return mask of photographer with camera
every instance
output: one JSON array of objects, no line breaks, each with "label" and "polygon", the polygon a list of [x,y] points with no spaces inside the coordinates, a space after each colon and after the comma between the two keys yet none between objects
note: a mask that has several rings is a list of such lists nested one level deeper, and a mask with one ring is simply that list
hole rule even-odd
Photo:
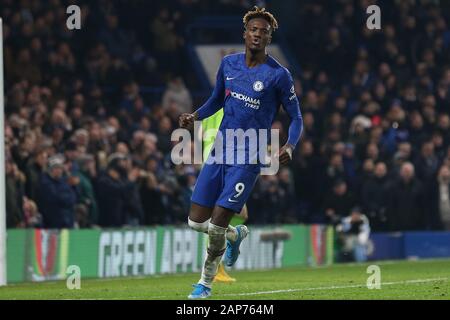
[{"label": "photographer with camera", "polygon": [[368,218],[362,213],[361,207],[353,207],[350,215],[342,219],[340,224],[336,226],[337,233],[342,245],[341,254],[341,259],[345,261],[350,260],[361,262],[367,261],[367,257],[369,252],[370,242],[369,238],[370,232],[370,227]]}]

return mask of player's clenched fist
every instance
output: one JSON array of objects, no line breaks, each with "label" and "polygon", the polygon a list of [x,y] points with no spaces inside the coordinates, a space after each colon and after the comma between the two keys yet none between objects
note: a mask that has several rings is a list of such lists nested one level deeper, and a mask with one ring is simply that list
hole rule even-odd
[{"label": "player's clenched fist", "polygon": [[184,113],[180,115],[179,120],[179,126],[183,128],[187,128],[187,129],[191,128],[193,124],[196,119],[196,114]]},{"label": "player's clenched fist", "polygon": [[281,165],[285,165],[286,164],[290,161],[292,160],[292,156],[293,146],[286,144],[280,149],[279,154],[279,161]]}]

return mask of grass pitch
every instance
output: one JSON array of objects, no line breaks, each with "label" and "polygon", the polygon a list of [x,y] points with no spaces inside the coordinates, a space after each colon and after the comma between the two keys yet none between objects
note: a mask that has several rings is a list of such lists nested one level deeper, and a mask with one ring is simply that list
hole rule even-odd
[{"label": "grass pitch", "polygon": [[[313,268],[303,267],[261,271],[231,271],[230,274],[238,280],[230,284],[216,283],[213,287],[213,295],[211,299],[231,300],[250,299],[346,299],[441,299],[450,300],[450,260],[432,260],[383,262],[366,264],[342,264],[325,267]],[[148,299],[179,300],[186,299],[192,289],[191,285],[197,282],[200,274],[183,274],[181,275],[169,275],[140,278],[126,278],[81,280],[81,290],[70,290],[66,288],[66,281],[61,281],[37,283],[15,284],[0,288],[0,299]],[[381,272],[381,289],[368,289],[366,285],[368,277],[367,268],[371,264],[379,265]]]}]

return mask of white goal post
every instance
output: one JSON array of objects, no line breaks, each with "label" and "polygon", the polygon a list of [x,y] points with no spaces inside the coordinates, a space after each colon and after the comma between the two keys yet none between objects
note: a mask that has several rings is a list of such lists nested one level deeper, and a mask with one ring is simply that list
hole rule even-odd
[{"label": "white goal post", "polygon": [[3,58],[3,31],[2,20],[0,17],[0,126],[1,130],[0,137],[0,286],[7,285],[6,262],[6,198],[5,194],[6,190],[5,185],[5,152],[4,129],[4,81]]}]

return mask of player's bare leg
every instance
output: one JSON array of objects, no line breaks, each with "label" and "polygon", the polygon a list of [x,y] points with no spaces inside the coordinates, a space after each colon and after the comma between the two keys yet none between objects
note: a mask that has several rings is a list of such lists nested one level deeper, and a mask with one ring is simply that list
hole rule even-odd
[{"label": "player's bare leg", "polygon": [[208,298],[211,294],[211,286],[221,260],[226,248],[226,233],[230,221],[234,213],[233,211],[217,206],[213,210],[208,225],[208,230],[209,242],[208,244],[206,258],[203,265],[201,277],[198,284],[194,285],[194,291],[187,297],[191,299]]},{"label": "player's bare leg", "polygon": [[226,248],[226,241],[231,242],[241,241],[248,233],[246,227],[243,233],[234,227],[230,226],[229,223],[234,214],[234,211],[221,207],[217,206],[213,209],[211,214],[209,214],[210,208],[204,207],[193,203],[188,221],[190,227],[200,232],[207,232],[209,239],[206,258],[204,264],[200,281],[194,286],[194,290],[189,297],[191,299],[206,298],[210,296],[212,283],[217,273],[221,260]]},{"label": "player's bare leg", "polygon": [[240,213],[239,212],[239,216],[245,223],[248,219],[248,210],[246,204],[244,204],[244,205]]},{"label": "player's bare leg", "polygon": [[199,283],[206,287],[210,288],[217,271],[218,267],[226,248],[226,232],[234,212],[228,209],[222,207],[216,206],[213,211],[208,230],[209,240],[207,251],[207,255],[204,264],[201,277]]},{"label": "player's bare leg", "polygon": [[191,206],[188,221],[188,225],[193,229],[199,232],[206,233],[208,233],[208,227],[211,217],[213,210],[213,208],[205,207],[191,202]]}]

